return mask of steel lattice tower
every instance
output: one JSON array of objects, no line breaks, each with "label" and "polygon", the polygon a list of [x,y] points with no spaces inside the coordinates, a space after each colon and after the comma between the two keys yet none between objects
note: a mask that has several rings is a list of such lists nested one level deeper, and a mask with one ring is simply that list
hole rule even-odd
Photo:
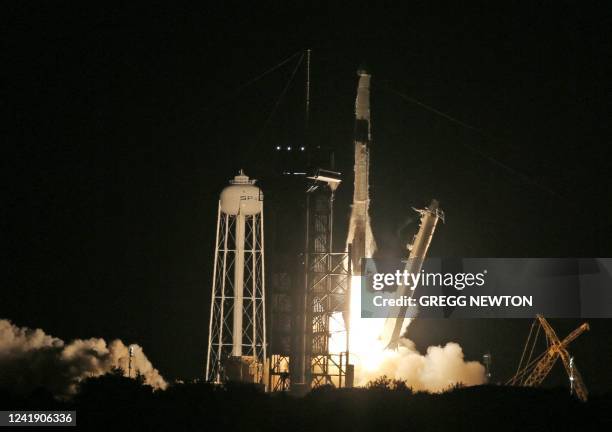
[{"label": "steel lattice tower", "polygon": [[305,263],[306,303],[305,356],[305,384],[307,388],[329,385],[341,387],[353,385],[346,379],[349,366],[349,348],[348,344],[349,334],[348,322],[351,272],[351,263],[348,252],[333,252],[333,211],[334,193],[340,181],[332,171],[319,170],[313,178],[314,183],[307,194],[307,234],[308,242]]},{"label": "steel lattice tower", "polygon": [[222,192],[219,200],[209,328],[209,339],[206,364],[206,381],[218,383],[228,380],[260,383],[264,384],[264,367],[266,359],[264,244],[263,196],[260,189],[241,171]]}]

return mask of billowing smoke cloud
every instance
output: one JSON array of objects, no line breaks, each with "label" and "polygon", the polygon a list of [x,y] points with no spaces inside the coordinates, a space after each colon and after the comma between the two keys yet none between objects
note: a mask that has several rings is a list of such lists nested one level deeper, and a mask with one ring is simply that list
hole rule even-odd
[{"label": "billowing smoke cloud", "polygon": [[[122,368],[127,376],[129,357],[129,348],[120,340],[114,340],[108,344],[104,339],[94,338],[83,340],[78,339],[67,344],[58,338],[45,334],[43,330],[15,326],[9,320],[0,320],[0,387],[8,388],[19,393],[26,393],[42,386],[58,396],[69,396],[77,391],[79,382],[85,378],[103,375],[116,367]],[[144,376],[145,383],[157,389],[165,389],[168,385],[144,354],[140,346],[133,344],[132,377],[138,372]]]},{"label": "billowing smoke cloud", "polygon": [[[351,362],[355,364],[355,384],[361,386],[384,375],[392,379],[406,380],[407,385],[418,391],[422,390],[434,392],[444,391],[456,384],[462,384],[468,386],[485,383],[485,370],[483,365],[474,361],[465,361],[462,349],[457,343],[450,342],[443,346],[430,346],[424,355],[417,351],[413,342],[406,338],[400,338],[398,350],[388,350],[380,337],[383,333],[385,318],[362,318],[357,314],[351,318],[350,348]],[[351,286],[357,288],[351,290],[351,311],[361,311],[361,278],[354,275]],[[405,334],[412,319],[404,319],[401,334]]]},{"label": "billowing smoke cloud", "polygon": [[362,385],[385,374],[388,378],[404,380],[414,390],[424,390],[434,392],[444,391],[456,384],[462,384],[468,386],[481,384],[485,382],[485,371],[483,365],[474,361],[465,361],[462,349],[457,343],[451,342],[443,346],[430,346],[424,355],[418,352],[411,340],[402,338],[399,348],[395,350],[381,350],[375,358],[366,359],[362,362],[357,362],[356,369],[357,384]]}]

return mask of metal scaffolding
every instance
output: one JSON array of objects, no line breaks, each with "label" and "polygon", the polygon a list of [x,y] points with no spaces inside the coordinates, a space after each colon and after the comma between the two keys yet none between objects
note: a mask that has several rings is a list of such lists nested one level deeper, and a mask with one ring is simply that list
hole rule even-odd
[{"label": "metal scaffolding", "polygon": [[346,376],[349,363],[349,330],[348,325],[350,281],[351,277],[349,253],[312,252],[310,256],[310,265],[307,277],[308,283],[308,302],[307,319],[311,326],[307,330],[307,340],[308,346],[306,364],[311,366],[305,379],[311,388],[323,385],[332,385],[336,387],[343,387],[347,386]]},{"label": "metal scaffolding", "polygon": [[319,182],[309,189],[307,197],[307,252],[305,258],[306,314],[305,337],[305,375],[304,383],[307,389],[327,384],[338,387],[347,387],[347,371],[349,367],[349,330],[348,326],[350,299],[351,263],[349,252],[333,252],[333,209],[334,193],[339,181],[331,183],[326,176],[324,181],[318,180],[323,176],[315,176],[314,180]]},{"label": "metal scaffolding", "polygon": [[292,276],[288,273],[277,273],[272,275],[269,309],[270,313],[269,317],[270,329],[272,330],[269,335],[270,346],[269,350],[270,354],[268,376],[268,389],[271,391],[288,391],[290,386],[290,361],[292,349],[292,333],[294,317],[291,294],[292,282]]}]

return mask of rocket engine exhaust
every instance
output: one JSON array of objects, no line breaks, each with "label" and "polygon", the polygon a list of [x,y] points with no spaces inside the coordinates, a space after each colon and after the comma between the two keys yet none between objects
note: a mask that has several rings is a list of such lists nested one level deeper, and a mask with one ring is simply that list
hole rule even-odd
[{"label": "rocket engine exhaust", "polygon": [[[355,148],[354,181],[354,192],[347,239],[347,250],[350,245],[353,274],[350,293],[350,357],[355,369],[355,385],[364,385],[370,380],[385,375],[391,378],[404,380],[414,390],[443,391],[455,383],[475,385],[485,382],[484,369],[478,362],[465,361],[461,347],[455,343],[449,343],[444,346],[430,346],[424,355],[417,351],[412,341],[401,336],[410,321],[405,319],[406,309],[402,308],[393,309],[386,318],[360,318],[362,258],[371,258],[376,250],[376,246],[371,227],[369,211],[370,198],[369,189],[370,148],[372,141],[370,114],[370,86],[371,74],[360,68],[355,111],[354,144]],[[420,228],[409,248],[410,252],[406,271],[419,273],[438,221],[445,218],[434,199],[429,206],[422,210],[416,210],[420,215]]]}]

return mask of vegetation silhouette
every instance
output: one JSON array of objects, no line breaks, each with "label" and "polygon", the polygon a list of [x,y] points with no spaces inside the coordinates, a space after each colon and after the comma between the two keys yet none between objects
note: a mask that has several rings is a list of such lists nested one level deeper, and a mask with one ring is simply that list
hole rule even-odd
[{"label": "vegetation silhouette", "polygon": [[319,387],[302,397],[295,397],[287,393],[265,393],[260,386],[237,383],[218,385],[202,382],[174,383],[165,390],[156,390],[145,384],[142,376],[127,378],[122,370],[116,369],[105,375],[86,379],[80,385],[78,393],[70,400],[58,400],[41,388],[24,397],[0,389],[0,409],[39,410],[76,410],[78,430],[168,430],[185,431],[197,430],[314,431],[393,431],[416,430],[423,431],[449,429],[455,431],[493,430],[500,431],[529,430],[609,430],[612,425],[612,394],[595,396],[585,404],[570,396],[566,389],[539,389],[488,385],[472,387],[452,386],[445,393],[435,394],[414,391],[403,381],[382,376],[362,388],[338,389],[328,386]]}]

